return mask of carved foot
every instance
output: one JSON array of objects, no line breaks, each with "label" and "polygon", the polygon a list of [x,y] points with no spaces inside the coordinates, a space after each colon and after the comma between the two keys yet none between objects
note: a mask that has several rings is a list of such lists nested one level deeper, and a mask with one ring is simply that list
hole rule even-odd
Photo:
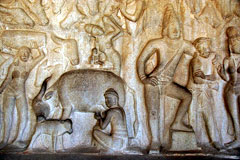
[{"label": "carved foot", "polygon": [[151,149],[149,150],[149,154],[159,154],[159,150],[155,150]]},{"label": "carved foot", "polygon": [[236,149],[240,148],[240,140],[237,140],[231,143],[227,144],[226,145],[227,149]]},{"label": "carved foot", "polygon": [[0,149],[3,149],[7,144],[7,142],[2,142],[4,143],[0,143]]},{"label": "carved foot", "polygon": [[192,132],[193,132],[193,129],[189,126],[187,126],[182,123],[174,123],[171,127],[172,130],[179,131]]},{"label": "carved foot", "polygon": [[23,142],[13,142],[15,143],[11,144],[4,148],[4,150],[8,151],[21,152],[26,150],[27,148],[27,144]]},{"label": "carved foot", "polygon": [[217,153],[215,152],[219,151],[210,144],[202,144],[201,147],[204,152],[206,152]]},{"label": "carved foot", "polygon": [[159,143],[156,142],[152,142],[152,143],[149,150],[149,154],[159,154]]}]

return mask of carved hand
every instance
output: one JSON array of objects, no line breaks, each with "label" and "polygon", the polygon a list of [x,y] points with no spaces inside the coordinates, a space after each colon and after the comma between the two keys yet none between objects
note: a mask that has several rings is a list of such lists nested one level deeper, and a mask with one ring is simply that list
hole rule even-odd
[{"label": "carved hand", "polygon": [[157,77],[153,76],[151,77],[149,77],[142,80],[143,83],[146,84],[152,84],[150,85],[154,86],[158,85],[158,81]]},{"label": "carved hand", "polygon": [[211,81],[215,81],[216,79],[214,75],[206,75],[205,77],[206,79]]},{"label": "carved hand", "polygon": [[95,112],[97,113],[94,114],[94,118],[97,120],[100,120],[101,118],[101,117],[100,113]]},{"label": "carved hand", "polygon": [[206,77],[202,71],[197,71],[199,72],[195,72],[194,75],[194,76],[199,77],[203,79],[207,78]]},{"label": "carved hand", "polygon": [[223,69],[221,65],[218,65],[217,68],[218,73],[222,73],[223,71]]}]

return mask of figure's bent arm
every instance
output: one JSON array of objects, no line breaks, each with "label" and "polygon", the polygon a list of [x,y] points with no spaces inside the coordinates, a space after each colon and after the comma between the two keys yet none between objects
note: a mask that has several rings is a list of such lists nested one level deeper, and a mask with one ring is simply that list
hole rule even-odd
[{"label": "figure's bent arm", "polygon": [[[194,83],[199,84],[204,84],[205,82],[204,76],[205,78],[205,76],[202,71],[197,72],[193,73],[193,75]],[[204,75],[202,76],[198,74],[200,74]]]},{"label": "figure's bent arm", "polygon": [[[140,54],[139,58],[138,56],[137,65],[137,71],[140,79],[142,80],[146,78],[147,76],[145,72],[145,65],[147,61],[152,55],[153,54],[156,52],[158,54],[160,54],[160,45],[158,40],[153,40],[148,43],[147,44],[144,48]],[[159,55],[158,56],[159,58]]]},{"label": "figure's bent arm", "polygon": [[111,31],[105,34],[107,34],[107,36],[111,37],[111,39],[112,39],[118,35],[121,31],[121,28],[118,24],[114,19],[114,18],[110,16],[108,17],[105,16],[103,19],[104,23],[104,26],[107,27],[108,25],[112,27],[113,29],[113,31]]},{"label": "figure's bent arm", "polygon": [[192,70],[192,74],[193,78],[195,84],[204,84],[205,82],[205,76],[203,72],[202,72],[200,68],[201,68],[201,64],[198,60],[197,58],[194,58],[191,63]]},{"label": "figure's bent arm", "polygon": [[101,129],[105,129],[111,121],[112,116],[112,112],[110,111],[108,111],[107,114],[106,118],[102,119],[100,119],[100,125]]}]

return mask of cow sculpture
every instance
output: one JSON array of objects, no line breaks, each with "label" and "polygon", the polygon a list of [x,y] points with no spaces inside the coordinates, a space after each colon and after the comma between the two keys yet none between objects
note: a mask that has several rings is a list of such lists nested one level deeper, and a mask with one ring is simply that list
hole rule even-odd
[{"label": "cow sculpture", "polygon": [[72,112],[99,112],[104,109],[105,102],[104,101],[104,93],[107,89],[112,88],[119,94],[119,103],[124,109],[126,113],[126,117],[128,129],[128,137],[134,137],[135,135],[137,123],[136,122],[135,100],[134,93],[126,84],[120,77],[111,72],[105,71],[86,69],[81,69],[64,73],[54,84],[54,85],[47,89],[48,77],[43,83],[41,89],[37,96],[33,99],[32,104],[34,110],[37,116],[43,116],[47,118],[53,118],[49,116],[52,108],[59,108],[60,104],[62,107],[62,115],[58,118],[64,120],[69,118]]}]

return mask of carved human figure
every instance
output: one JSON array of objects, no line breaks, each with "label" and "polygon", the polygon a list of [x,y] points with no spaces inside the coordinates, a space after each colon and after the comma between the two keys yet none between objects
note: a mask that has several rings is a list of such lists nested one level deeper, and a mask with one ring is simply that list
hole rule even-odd
[{"label": "carved human figure", "polygon": [[[4,16],[9,18],[4,18],[6,23],[17,25],[15,24],[24,25],[28,25],[31,27],[33,27],[35,23],[41,25],[47,25],[49,21],[47,16],[46,15],[44,8],[42,5],[42,0],[17,0],[19,1],[11,0],[7,0],[5,1],[1,1],[0,3],[1,5],[0,10],[4,10],[2,11],[6,13],[0,13],[6,15]],[[13,16],[20,14],[19,16],[15,17]]]},{"label": "carved human figure", "polygon": [[217,125],[217,118],[216,116],[217,112],[215,109],[214,95],[219,89],[218,83],[216,80],[216,75],[217,71],[215,65],[214,65],[216,60],[215,55],[211,50],[211,39],[209,38],[201,37],[196,39],[193,43],[199,54],[192,60],[191,64],[192,74],[192,78],[195,85],[191,88],[193,96],[193,104],[195,109],[194,118],[194,124],[192,124],[196,136],[197,144],[204,150],[214,149],[212,147],[222,148],[221,143],[220,134]]},{"label": "carved human figure", "polygon": [[229,144],[228,146],[230,149],[239,148],[240,146],[240,119],[239,115],[240,99],[240,32],[238,27],[230,27],[226,30],[228,41],[229,56],[227,56],[224,60],[223,65],[218,67],[218,72],[222,79],[226,81],[227,81],[227,83],[224,90],[224,100],[232,118],[234,127],[235,135],[235,140],[234,142]]},{"label": "carved human figure", "polygon": [[105,60],[105,55],[103,53],[99,53],[97,49],[95,47],[94,49],[93,47],[92,52],[90,59],[90,63],[93,65],[103,65]]},{"label": "carved human figure", "polygon": [[[9,8],[2,6],[0,6],[0,14],[1,22],[2,22],[8,25],[17,26],[22,26],[28,28],[32,28],[34,26],[34,22],[27,14],[23,9],[19,8]],[[19,16],[16,16],[17,15]]]},{"label": "carved human figure", "polygon": [[19,2],[21,3],[23,8],[27,13],[34,21],[36,23],[40,25],[44,25],[43,26],[48,24],[49,22],[48,17],[47,17],[43,6],[42,5],[42,0],[20,0]]},{"label": "carved human figure", "polygon": [[[117,16],[118,12],[120,11],[125,18],[131,21],[136,22],[139,18],[140,17],[144,7],[144,0],[119,0],[121,1],[116,0],[106,1],[98,0],[92,1],[94,0],[88,0],[86,1],[79,1],[77,5],[78,11],[85,16],[92,17],[100,14],[100,17],[109,16],[110,16],[117,21],[119,19]],[[133,13],[129,13],[127,10],[128,4],[133,3],[131,2],[135,1],[135,12]]]},{"label": "carved human figure", "polygon": [[121,31],[121,29],[115,21],[110,17],[103,17],[104,27],[104,29],[96,25],[90,24],[85,25],[85,31],[93,36],[96,36],[96,45],[98,45],[99,51],[105,53],[108,59],[113,65],[113,72],[118,75],[120,75],[121,65],[121,58],[119,53],[114,49],[113,42],[115,37],[118,36]]},{"label": "carved human figure", "polygon": [[[93,137],[96,142],[97,142],[105,149],[116,151],[122,151],[127,146],[128,138],[126,126],[125,113],[123,109],[119,104],[119,99],[118,94],[114,89],[110,88],[104,94],[106,105],[109,109],[108,109],[100,114],[96,112],[94,117],[98,120],[98,121],[93,130]],[[110,135],[102,131],[108,126],[111,125],[111,130]]]},{"label": "carved human figure", "polygon": [[[96,38],[97,43],[99,46],[99,50],[104,53],[105,53],[109,60],[109,61],[113,63],[114,72],[118,75],[120,75],[121,69],[121,59],[120,55],[116,50],[113,45],[113,41],[119,36],[122,31],[121,27],[122,23],[118,17],[118,13],[121,12],[123,16],[124,17],[128,20],[134,22],[136,22],[140,17],[144,9],[144,1],[142,0],[135,0],[135,5],[136,7],[134,13],[128,13],[127,8],[129,3],[131,3],[134,1],[123,0],[119,1],[113,0],[111,1],[95,1],[95,3],[92,2],[90,7],[88,4],[89,12],[89,13],[85,11],[84,7],[80,5],[78,5],[78,9],[80,13],[81,13],[87,17],[87,19],[99,19],[94,22],[90,20],[92,24],[91,23],[92,27],[87,23],[85,27],[86,32],[89,33],[89,28],[92,28],[91,32],[95,32],[99,35]],[[93,16],[99,18],[92,18]],[[105,32],[103,33],[101,35],[101,32]],[[92,34],[92,36],[96,36],[94,35]]]},{"label": "carved human figure", "polygon": [[125,18],[131,21],[136,22],[140,17],[143,11],[144,5],[144,0],[135,0],[135,4],[136,8],[134,13],[132,14],[127,11],[128,4],[132,2],[132,0],[125,0],[117,1],[115,0],[111,2],[109,6],[109,3],[104,11],[104,15],[107,16],[113,15],[116,20],[118,19],[116,17],[119,10]]},{"label": "carved human figure", "polygon": [[[149,41],[140,54],[137,61],[137,68],[138,74],[140,79],[144,85],[145,91],[144,90],[145,97],[145,101],[147,106],[149,122],[152,137],[151,138],[151,142],[150,151],[155,151],[159,150],[160,145],[159,134],[159,107],[165,107],[159,104],[165,102],[162,96],[165,95],[170,97],[175,98],[181,101],[179,105],[177,106],[178,108],[176,115],[171,115],[176,117],[170,128],[165,128],[162,135],[169,139],[170,137],[170,129],[187,131],[191,131],[188,127],[184,125],[182,120],[188,109],[192,99],[191,93],[186,89],[173,81],[173,78],[179,61],[183,54],[188,54],[191,56],[194,54],[195,50],[191,43],[182,39],[179,21],[171,5],[169,5],[166,9],[164,16],[163,23],[163,38]],[[155,52],[158,58],[158,64],[149,75],[145,73],[145,64],[147,61]],[[171,143],[169,142],[165,146],[166,148],[170,147]],[[187,68],[181,72],[185,72],[189,70]]]},{"label": "carved human figure", "polygon": [[222,16],[224,20],[225,19],[226,19],[232,16],[232,8],[231,4],[233,3],[232,1],[234,0],[217,0],[219,1],[214,1],[216,5],[216,7]]},{"label": "carved human figure", "polygon": [[63,21],[60,22],[62,28],[69,28],[74,25],[77,21],[82,21],[86,24],[91,24],[98,25],[102,24],[102,20],[101,19],[105,16],[109,17],[110,15],[112,19],[113,19],[120,25],[122,23],[118,15],[121,12],[123,16],[124,17],[129,20],[135,22],[139,19],[144,9],[144,0],[134,0],[136,8],[134,13],[128,13],[127,8],[129,3],[131,3],[134,1],[124,0],[119,1],[117,0],[104,1],[102,0],[90,0],[80,1],[81,0],[77,1],[76,8],[74,5],[73,10],[70,10],[68,14],[66,16]]},{"label": "carved human figure", "polygon": [[[30,48],[24,46],[19,48],[17,53],[14,58],[13,62],[9,67],[7,76],[0,87],[0,94],[3,94],[3,115],[4,123],[2,124],[3,134],[3,142],[0,143],[0,148],[4,147],[10,143],[9,141],[10,132],[17,132],[15,135],[14,142],[12,147],[17,150],[26,149],[26,148],[30,142],[33,131],[27,134],[25,128],[30,127],[27,125],[32,125],[34,117],[34,113],[28,113],[32,112],[29,108],[26,97],[25,84],[26,81],[30,72],[37,63],[42,60],[46,56],[43,52],[39,50],[39,56],[34,59],[32,57],[32,53]],[[14,118],[17,118],[17,126],[15,126],[14,131],[10,131],[13,128],[12,123]],[[17,117],[13,117],[13,111],[16,105]]]}]

